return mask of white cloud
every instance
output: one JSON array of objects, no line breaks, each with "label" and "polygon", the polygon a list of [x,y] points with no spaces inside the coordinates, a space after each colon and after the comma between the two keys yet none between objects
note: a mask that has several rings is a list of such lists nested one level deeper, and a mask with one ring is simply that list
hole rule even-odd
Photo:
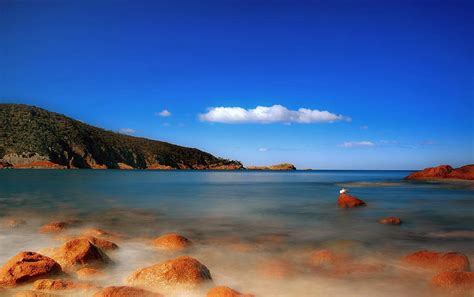
[{"label": "white cloud", "polygon": [[369,147],[374,146],[374,143],[370,141],[355,141],[351,142],[345,142],[337,146],[348,148],[357,147]]},{"label": "white cloud", "polygon": [[366,125],[364,125],[359,128],[362,130],[367,130],[369,127]]},{"label": "white cloud", "polygon": [[166,109],[162,110],[161,112],[155,113],[155,115],[163,117],[167,117],[171,116],[171,112]]},{"label": "white cloud", "polygon": [[118,130],[119,133],[124,134],[128,134],[128,135],[132,134],[136,132],[134,129],[128,128],[122,128]]},{"label": "white cloud", "polygon": [[263,152],[269,151],[268,150],[268,148],[259,148],[258,151]]},{"label": "white cloud", "polygon": [[161,125],[164,127],[171,127],[171,124],[167,122],[166,122]]},{"label": "white cloud", "polygon": [[350,121],[350,118],[342,115],[338,115],[327,111],[313,110],[305,108],[300,108],[297,110],[290,110],[281,105],[274,105],[269,107],[263,106],[258,106],[253,109],[246,109],[239,107],[215,107],[209,108],[207,112],[199,115],[201,121],[233,124],[250,123],[268,124],[271,123],[316,123],[325,122],[346,121]]}]

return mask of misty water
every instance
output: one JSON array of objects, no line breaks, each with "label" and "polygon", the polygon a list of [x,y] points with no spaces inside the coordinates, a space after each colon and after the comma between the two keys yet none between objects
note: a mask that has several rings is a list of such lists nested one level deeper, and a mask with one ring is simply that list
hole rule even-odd
[{"label": "misty water", "polygon": [[[98,286],[124,285],[126,279],[133,271],[183,254],[192,256],[209,268],[215,285],[226,285],[243,292],[263,296],[432,296],[436,294],[429,285],[430,276],[400,265],[399,259],[405,254],[423,249],[461,252],[474,260],[474,184],[469,182],[407,182],[402,179],[410,172],[404,171],[312,171],[278,172],[231,171],[227,172],[200,171],[40,170],[1,170],[0,175],[0,220],[24,219],[26,224],[13,229],[0,224],[0,263],[4,263],[19,251],[41,251],[48,248],[61,246],[67,235],[73,236],[88,228],[98,228],[124,235],[116,242],[120,249],[107,253],[116,264],[107,269],[106,276],[95,280]],[[329,249],[349,255],[359,263],[380,267],[377,271],[358,271],[332,275],[311,267],[309,258],[312,252],[321,249]],[[152,238],[172,231],[191,239],[194,244],[190,249],[175,253],[158,250],[151,245]],[[352,209],[337,208],[336,201],[342,186],[367,203],[367,207]],[[49,221],[75,220],[76,224],[61,236],[38,233],[39,227]],[[389,216],[401,217],[403,223],[399,226],[380,225],[377,220]],[[176,296],[205,296],[204,292],[176,292]]]}]

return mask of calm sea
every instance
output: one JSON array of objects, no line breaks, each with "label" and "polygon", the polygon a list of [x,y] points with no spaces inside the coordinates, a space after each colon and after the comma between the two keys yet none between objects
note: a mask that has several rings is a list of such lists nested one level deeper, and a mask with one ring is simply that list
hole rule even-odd
[{"label": "calm sea", "polygon": [[[363,255],[377,255],[394,259],[408,252],[419,249],[452,250],[463,252],[472,258],[474,254],[474,184],[465,182],[407,182],[402,179],[409,171],[300,171],[290,172],[242,171],[204,171],[36,170],[0,170],[0,218],[20,218],[26,220],[27,224],[14,230],[0,226],[0,263],[4,262],[20,250],[32,250],[61,244],[46,235],[38,235],[37,230],[41,224],[54,220],[78,220],[78,228],[95,227],[122,233],[132,238],[152,238],[167,232],[180,232],[199,244],[193,255],[208,261],[217,279],[251,291],[261,292],[263,288],[251,277],[243,277],[228,272],[228,266],[221,267],[223,260],[215,249],[222,251],[218,243],[224,241],[258,245],[258,254],[235,253],[236,262],[252,264],[267,257],[285,257],[292,261],[303,261],[296,256],[315,248],[344,245]],[[145,264],[146,247],[140,247],[139,239],[125,244],[123,250],[116,256],[118,260],[134,258],[133,263],[128,263],[129,270],[113,271],[117,276],[110,279],[110,283],[119,282],[132,269]],[[336,202],[341,187],[368,203],[367,207],[347,210],[338,208]],[[344,288],[321,287],[311,289],[328,296],[345,296]],[[275,296],[298,296],[300,289],[291,284],[269,295]],[[378,219],[389,216],[397,216],[403,220],[402,226],[388,226],[377,223]],[[371,296],[370,286],[365,285],[359,292]],[[407,296],[401,287],[399,295],[397,290],[391,296]],[[305,283],[305,275],[302,271],[302,276],[294,281]],[[273,238],[268,246],[265,245],[265,238]]]}]

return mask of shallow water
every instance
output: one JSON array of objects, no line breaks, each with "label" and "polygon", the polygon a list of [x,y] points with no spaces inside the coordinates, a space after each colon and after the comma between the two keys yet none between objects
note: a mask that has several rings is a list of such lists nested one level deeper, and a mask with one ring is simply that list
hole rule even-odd
[{"label": "shallow water", "polygon": [[[12,256],[22,250],[36,251],[43,248],[60,246],[63,241],[50,235],[39,234],[37,230],[42,224],[56,220],[79,220],[77,226],[67,231],[67,234],[79,234],[83,228],[93,227],[120,233],[127,237],[117,242],[121,249],[108,255],[116,262],[104,279],[96,280],[99,285],[120,285],[137,268],[148,266],[178,255],[155,250],[148,240],[165,233],[177,232],[189,238],[195,243],[193,248],[183,253],[197,258],[210,269],[215,284],[224,285],[261,296],[434,296],[428,284],[429,275],[407,276],[407,268],[399,266],[398,259],[404,254],[421,249],[464,252],[472,261],[474,253],[474,188],[472,183],[458,182],[448,183],[444,182],[426,183],[402,181],[407,171],[335,171],[255,172],[150,171],[32,170],[1,170],[0,175],[0,219],[13,218],[26,219],[27,225],[16,228],[0,227],[0,263],[4,263]],[[350,274],[334,277],[316,271],[308,264],[311,251],[322,248],[343,251],[361,262],[384,266],[383,271],[376,273]],[[346,210],[335,206],[340,187],[348,188],[352,194],[367,202],[368,207]],[[376,220],[388,216],[398,216],[404,221],[401,226],[380,225]],[[286,273],[274,275],[280,266]],[[176,296],[192,296],[188,291]],[[266,267],[276,262],[269,271]],[[201,291],[196,296],[204,296]]]}]

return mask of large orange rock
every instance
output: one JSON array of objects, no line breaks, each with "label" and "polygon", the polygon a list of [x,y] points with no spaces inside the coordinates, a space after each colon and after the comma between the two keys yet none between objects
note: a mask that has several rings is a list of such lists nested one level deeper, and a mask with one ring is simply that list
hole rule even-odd
[{"label": "large orange rock", "polygon": [[95,294],[93,297],[163,297],[163,295],[138,288],[126,286],[110,286],[112,287],[108,287],[104,288]]},{"label": "large orange rock", "polygon": [[13,287],[22,283],[33,281],[39,278],[51,276],[59,273],[62,271],[60,265],[52,259],[37,253],[31,252],[20,252],[20,253],[11,258],[0,270],[0,287]]},{"label": "large orange rock", "polygon": [[180,256],[180,257],[138,270],[131,275],[127,280],[130,285],[155,289],[171,289],[175,288],[194,289],[202,285],[208,284],[212,279],[210,272],[207,267],[194,258],[187,256]]},{"label": "large orange rock", "polygon": [[421,171],[415,172],[404,178],[410,180],[415,180],[438,179],[461,179],[474,180],[474,164],[470,164],[472,165],[468,165],[458,168],[454,169],[454,168],[448,165],[443,165],[435,167],[430,168],[426,168]]},{"label": "large orange rock", "polygon": [[208,291],[207,296],[208,297],[254,297],[254,295],[250,294],[243,294],[237,291],[225,286],[217,286]]},{"label": "large orange rock", "polygon": [[379,223],[389,225],[400,225],[402,221],[401,220],[400,218],[394,217],[388,217],[379,220]]},{"label": "large orange rock", "polygon": [[82,290],[93,289],[97,287],[90,283],[86,283],[74,282],[70,280],[64,279],[41,279],[34,282],[32,287],[36,290],[75,290],[79,289]]},{"label": "large orange rock", "polygon": [[436,271],[470,271],[470,266],[468,258],[463,254],[455,252],[442,253],[431,251],[423,250],[407,255],[402,258],[402,263],[407,265],[426,269]]},{"label": "large orange rock", "polygon": [[[443,272],[437,275],[432,278],[431,282],[435,287],[444,289],[456,294],[457,293],[464,294],[464,293],[468,296],[474,296],[474,290],[474,272],[458,271],[451,271],[447,272]],[[473,295],[467,295],[469,293],[473,294]]]},{"label": "large orange rock", "polygon": [[345,208],[351,208],[361,206],[366,206],[366,203],[363,201],[353,196],[346,193],[343,193],[339,195],[338,200],[337,202],[340,207]]},{"label": "large orange rock", "polygon": [[157,238],[153,241],[154,246],[161,249],[176,250],[181,250],[186,248],[192,245],[191,241],[185,237],[178,234],[172,233],[170,234],[166,234],[161,236]]},{"label": "large orange rock", "polygon": [[110,258],[99,248],[87,239],[85,238],[79,238],[68,241],[52,256],[66,269],[72,269],[84,267],[97,267],[111,262]]}]

